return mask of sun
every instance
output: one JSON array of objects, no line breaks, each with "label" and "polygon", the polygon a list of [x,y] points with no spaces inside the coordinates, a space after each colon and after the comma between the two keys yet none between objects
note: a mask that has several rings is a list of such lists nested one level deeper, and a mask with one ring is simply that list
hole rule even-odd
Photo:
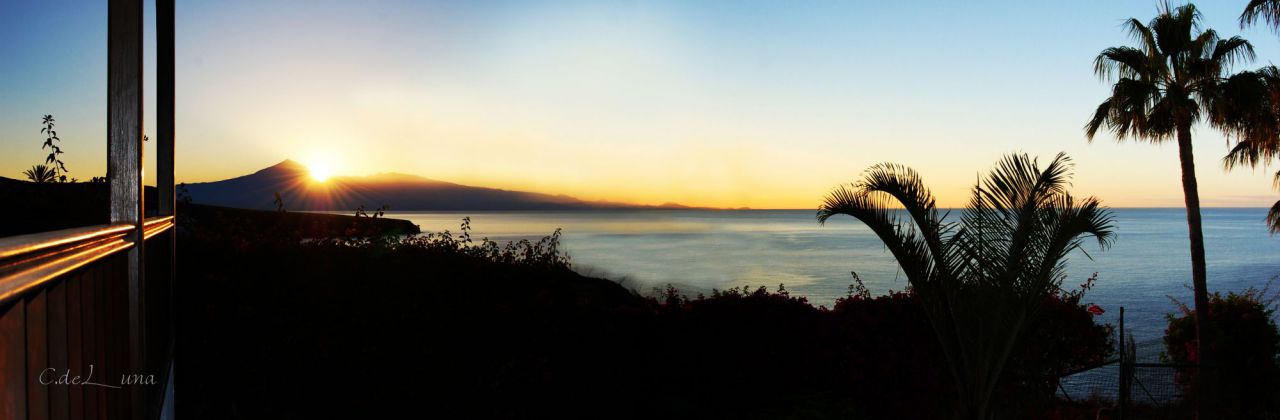
[{"label": "sun", "polygon": [[333,174],[333,167],[331,163],[325,160],[317,159],[312,159],[306,166],[308,169],[310,177],[317,182],[324,182],[330,178]]}]

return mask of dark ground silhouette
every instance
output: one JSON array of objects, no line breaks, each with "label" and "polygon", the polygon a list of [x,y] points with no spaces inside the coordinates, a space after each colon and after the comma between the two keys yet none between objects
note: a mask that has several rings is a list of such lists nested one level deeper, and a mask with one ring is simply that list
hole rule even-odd
[{"label": "dark ground silhouette", "polygon": [[[295,234],[286,231],[228,232],[220,226],[180,220],[178,307],[179,416],[197,418],[374,416],[391,413],[431,418],[931,418],[946,414],[952,389],[933,334],[915,298],[902,293],[879,297],[850,296],[831,309],[814,307],[803,299],[761,289],[739,289],[691,299],[672,294],[655,299],[641,297],[609,280],[581,276],[571,271],[551,241],[511,248],[459,242],[439,235],[409,243],[383,239],[297,244]],[[1048,412],[1055,374],[1101,360],[1109,349],[1107,327],[1096,325],[1080,302],[1055,296],[1011,363],[1001,408],[1020,417]]]}]

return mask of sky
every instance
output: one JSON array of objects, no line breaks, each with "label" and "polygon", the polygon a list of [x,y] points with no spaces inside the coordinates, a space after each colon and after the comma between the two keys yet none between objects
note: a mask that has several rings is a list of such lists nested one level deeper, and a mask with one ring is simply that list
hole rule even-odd
[{"label": "sky", "polygon": [[[1092,73],[1092,60],[1102,48],[1132,44],[1120,24],[1131,16],[1146,22],[1157,13],[1156,1],[1011,2],[751,1],[410,1],[230,0],[214,2],[178,2],[176,13],[177,181],[212,181],[246,174],[287,159],[328,163],[339,176],[399,172],[470,185],[571,195],[581,199],[720,207],[815,208],[834,186],[852,181],[868,166],[888,160],[917,168],[945,206],[963,206],[973,182],[1005,153],[1021,151],[1047,159],[1064,151],[1076,161],[1075,194],[1097,196],[1112,207],[1177,207],[1183,204],[1176,144],[1118,143],[1108,134],[1088,143],[1081,127],[1110,89]],[[83,179],[105,174],[106,0],[4,0],[0,10],[0,176],[22,178],[21,171],[43,161],[40,116],[54,114],[70,174]],[[1270,206],[1280,195],[1270,184],[1275,168],[1222,170],[1228,140],[1205,125],[1194,130],[1200,193],[1205,206]],[[1241,70],[1280,61],[1280,37],[1265,27],[1238,28],[1242,1],[1201,2],[1205,25],[1225,35],[1240,34],[1254,43],[1259,59]],[[154,132],[154,16],[148,5],[144,132]]]}]

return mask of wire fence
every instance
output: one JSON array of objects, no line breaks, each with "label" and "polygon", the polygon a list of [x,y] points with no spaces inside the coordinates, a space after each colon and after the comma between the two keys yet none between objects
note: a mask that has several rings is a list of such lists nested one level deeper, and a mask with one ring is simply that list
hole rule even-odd
[{"label": "wire fence", "polygon": [[[1161,338],[1147,341],[1129,344],[1135,351],[1135,357],[1122,363],[1118,358],[1102,365],[1095,366],[1083,371],[1071,374],[1060,379],[1059,396],[1070,401],[1078,401],[1092,399],[1119,401],[1122,393],[1121,386],[1122,382],[1128,382],[1128,392],[1131,403],[1154,405],[1165,405],[1177,402],[1182,396],[1182,390],[1176,381],[1180,372],[1196,368],[1189,366],[1164,363],[1160,358],[1164,345]],[[1121,369],[1126,369],[1127,381],[1121,376]]]},{"label": "wire fence", "polygon": [[1135,406],[1156,407],[1169,407],[1181,402],[1183,397],[1183,387],[1179,385],[1179,377],[1193,373],[1198,366],[1166,362],[1164,338],[1155,338],[1136,342],[1124,332],[1124,309],[1121,308],[1117,339],[1116,357],[1106,362],[1063,376],[1059,381],[1058,396],[1070,402],[1091,401],[1112,403],[1122,419],[1128,409]]}]

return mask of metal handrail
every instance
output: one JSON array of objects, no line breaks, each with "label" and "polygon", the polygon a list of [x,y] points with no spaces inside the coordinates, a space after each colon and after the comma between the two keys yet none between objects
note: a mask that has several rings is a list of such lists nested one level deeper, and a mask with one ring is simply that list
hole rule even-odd
[{"label": "metal handrail", "polygon": [[[134,224],[118,223],[77,228],[0,238],[0,306],[41,285],[64,274],[132,247],[135,243],[127,237],[137,228]],[[143,236],[144,240],[174,227],[174,216],[147,218],[143,224]]]}]

